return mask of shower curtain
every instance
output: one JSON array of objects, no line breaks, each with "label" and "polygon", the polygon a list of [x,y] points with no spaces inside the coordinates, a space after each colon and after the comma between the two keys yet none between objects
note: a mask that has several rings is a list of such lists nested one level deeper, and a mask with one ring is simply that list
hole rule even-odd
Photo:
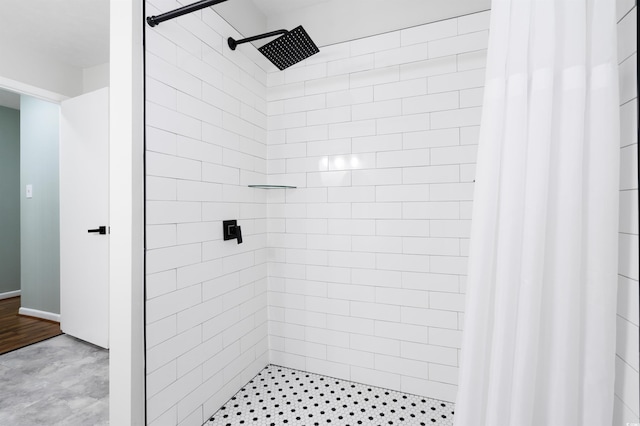
[{"label": "shower curtain", "polygon": [[477,168],[461,367],[455,419],[456,426],[609,426],[612,422],[614,387],[619,156],[618,87],[616,57],[615,0],[493,0],[487,71]]}]

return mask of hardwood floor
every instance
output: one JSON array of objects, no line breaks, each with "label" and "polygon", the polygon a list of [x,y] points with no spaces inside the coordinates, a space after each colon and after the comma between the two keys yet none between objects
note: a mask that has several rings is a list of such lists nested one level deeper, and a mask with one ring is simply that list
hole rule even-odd
[{"label": "hardwood floor", "polygon": [[18,312],[20,305],[20,297],[8,298],[0,301],[0,354],[1,354],[62,334],[60,328],[59,323],[27,316],[19,315]]}]

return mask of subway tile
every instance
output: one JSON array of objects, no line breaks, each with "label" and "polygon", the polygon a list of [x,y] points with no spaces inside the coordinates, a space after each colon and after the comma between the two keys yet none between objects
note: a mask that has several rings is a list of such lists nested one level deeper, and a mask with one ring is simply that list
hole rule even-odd
[{"label": "subway tile", "polygon": [[[403,203],[402,210],[402,215],[403,219],[461,219],[460,204],[454,201],[448,201],[446,202],[413,202]],[[433,233],[439,236],[452,236],[448,234],[442,235],[442,233],[437,231]],[[458,235],[458,228],[455,228],[456,235]]]},{"label": "subway tile", "polygon": [[628,13],[617,25],[617,54],[618,62],[621,62],[637,51],[637,13]]},{"label": "subway tile", "polygon": [[378,253],[376,256],[376,264],[378,269],[383,269],[397,271],[430,272],[430,257],[423,255],[397,254],[388,254]]},{"label": "subway tile", "polygon": [[[384,134],[409,132],[427,130],[429,129],[429,114],[415,114],[413,115],[409,115],[403,116],[377,119],[377,134],[381,135]],[[437,113],[431,113],[434,114],[444,114],[441,112]]]},{"label": "subway tile", "polygon": [[429,291],[454,292],[458,292],[459,286],[459,278],[457,275],[447,274],[442,274],[420,273],[404,271],[402,274],[402,287],[409,289]]},{"label": "subway tile", "polygon": [[397,339],[403,341],[422,343],[427,343],[427,327],[417,325],[405,324],[393,322],[390,322],[375,320],[375,336],[390,339]]},{"label": "subway tile", "polygon": [[374,331],[374,321],[369,319],[351,317],[334,315],[327,315],[327,328],[331,330],[344,331],[351,333],[370,335],[373,335]]},{"label": "subway tile", "polygon": [[402,185],[400,186],[394,185],[388,186],[376,186],[376,202],[396,202],[419,201],[429,201],[429,185]]},{"label": "subway tile", "polygon": [[477,32],[446,38],[432,41],[428,43],[429,58],[439,57],[485,49],[487,48],[488,42],[488,30]]},{"label": "subway tile", "polygon": [[351,121],[352,118],[351,109],[348,105],[341,107],[329,108],[307,112],[307,124],[310,126],[325,124],[345,122]]},{"label": "subway tile", "polygon": [[[401,284],[401,273],[394,271],[384,271],[372,269],[352,269],[351,282],[357,284],[373,286],[383,288],[390,290],[394,288],[399,288]],[[379,303],[387,303],[386,301],[378,300]]]},{"label": "subway tile", "polygon": [[288,99],[284,99],[284,106],[285,114],[307,111],[315,110],[325,108],[326,104],[326,98],[324,94],[319,94],[315,95],[311,95]]},{"label": "subway tile", "polygon": [[146,216],[146,221],[147,225],[174,223],[180,223],[193,222],[201,220],[201,211],[200,204],[196,202],[159,201],[147,201]]},{"label": "subway tile", "polygon": [[401,376],[401,391],[421,395],[429,395],[433,398],[445,401],[455,401],[457,390],[457,386],[445,383],[443,383],[406,376]]},{"label": "subway tile", "polygon": [[430,151],[427,149],[417,149],[415,150],[392,151],[384,152],[380,152],[376,154],[378,168],[395,168],[399,167],[422,166],[429,165],[430,161]]},{"label": "subway tile", "polygon": [[400,307],[386,304],[362,302],[352,301],[350,305],[351,307],[351,315],[357,317],[376,319],[385,321],[400,322]]},{"label": "subway tile", "polygon": [[[339,139],[333,139],[307,143],[307,157],[347,154],[351,152],[351,138],[341,138]],[[328,157],[325,165],[323,162],[322,167],[328,168]]]},{"label": "subway tile", "polygon": [[636,144],[625,147],[620,150],[620,190],[629,190],[638,189],[638,145]]},{"label": "subway tile", "polygon": [[421,44],[416,44],[378,52],[375,53],[375,67],[378,68],[386,67],[399,64],[424,60],[429,58],[428,51],[428,47],[427,43],[419,43]]},{"label": "subway tile", "polygon": [[330,76],[345,74],[361,71],[372,69],[374,68],[374,54],[366,54],[364,55],[356,56],[349,58],[341,59],[334,61],[327,62],[327,75]]},{"label": "subway tile", "polygon": [[373,86],[386,83],[396,82],[400,80],[400,69],[398,65],[388,67],[354,73],[349,75],[349,88],[355,88]]},{"label": "subway tile", "polygon": [[437,255],[450,255],[455,256],[460,255],[460,246],[458,238],[422,238],[411,236],[408,237],[403,238],[403,253],[412,254]]},{"label": "subway tile", "polygon": [[405,97],[402,101],[402,115],[423,113],[428,112],[449,110],[458,108],[459,104],[459,97],[457,92],[448,92],[444,93],[420,96]]},{"label": "subway tile", "polygon": [[286,84],[318,79],[326,77],[327,73],[327,67],[325,63],[321,63],[312,65],[297,67],[293,67],[288,69],[284,71],[285,81]]},{"label": "subway tile", "polygon": [[375,231],[375,221],[364,219],[330,219],[328,223],[328,233],[334,235],[372,235]]},{"label": "subway tile", "polygon": [[462,71],[469,70],[480,69],[484,70],[486,68],[487,56],[487,50],[478,50],[473,52],[461,53],[456,55],[457,71]]},{"label": "subway tile", "polygon": [[480,124],[481,112],[481,108],[477,107],[473,108],[467,108],[455,110],[436,112],[431,113],[430,118],[430,124],[432,129],[450,128],[454,127],[477,126]]},{"label": "subway tile", "polygon": [[465,71],[428,77],[428,93],[433,93],[446,92],[483,87],[484,85],[485,73],[484,69],[474,69]]},{"label": "subway tile", "polygon": [[419,43],[424,43],[430,41],[457,35],[458,24],[456,19],[449,19],[441,21],[401,30],[400,32],[403,46]]},{"label": "subway tile", "polygon": [[372,185],[368,187],[362,186],[356,187],[332,187],[328,189],[328,200],[330,203],[341,202],[375,202],[375,189]]},{"label": "subway tile", "polygon": [[[401,322],[407,324],[413,324],[434,327],[452,329],[456,329],[457,327],[458,318],[456,312],[442,310],[419,308],[408,306],[401,306]],[[430,293],[430,298],[433,293]]]},{"label": "subway tile", "polygon": [[637,98],[637,53],[634,53],[620,64],[618,68],[619,72],[620,102],[622,105],[632,99]]},{"label": "subway tile", "polygon": [[484,89],[483,87],[478,88],[463,90],[460,93],[460,106],[463,108],[482,106],[483,101]]},{"label": "subway tile", "polygon": [[[398,82],[376,85],[374,88],[374,100],[377,102],[392,99],[398,99],[427,94],[427,79],[423,78],[411,80],[405,80]],[[394,115],[401,115],[398,113]]]},{"label": "subway tile", "polygon": [[477,146],[472,145],[468,146],[448,147],[431,148],[430,164],[435,165],[458,164],[473,163],[475,164],[477,156]]},{"label": "subway tile", "polygon": [[[428,293],[424,291],[405,289],[400,288],[378,287],[376,290],[376,302],[390,304],[405,307],[428,308]],[[406,322],[403,317],[403,322]]]},{"label": "subway tile", "polygon": [[[412,167],[403,168],[403,184],[432,183],[447,183],[458,182],[460,179],[460,166],[456,165],[450,165],[438,166]],[[432,156],[434,151],[432,150]],[[430,162],[434,163],[433,160]]]},{"label": "subway tile", "polygon": [[[315,297],[305,296],[304,301],[304,305],[307,310],[314,312],[320,312],[337,315],[349,315],[349,302],[321,297]],[[334,331],[343,332],[347,330],[336,330]]]},{"label": "subway tile", "polygon": [[327,125],[320,125],[312,126],[308,125],[308,126],[299,128],[287,129],[286,132],[286,144],[294,143],[314,141],[322,140],[323,141],[327,139],[328,135],[328,129]]},{"label": "subway tile", "polygon": [[146,176],[145,183],[146,193],[145,191],[146,200],[151,201],[167,201],[176,200],[177,192],[177,182],[175,179],[151,176]]},{"label": "subway tile", "polygon": [[354,137],[376,135],[376,120],[367,120],[365,121],[357,121],[346,123],[329,124],[329,138],[332,139],[349,138]]},{"label": "subway tile", "polygon": [[350,43],[350,52],[351,56],[357,56],[396,48],[400,47],[400,31],[391,32],[382,34],[363,38],[351,41]]},{"label": "subway tile", "polygon": [[409,220],[403,219],[401,220],[376,220],[376,234],[378,235],[423,237],[429,236],[429,220]]},{"label": "subway tile", "polygon": [[349,89],[349,75],[339,75],[335,76],[308,81],[305,81],[304,86],[304,94],[309,95],[341,91]]},{"label": "subway tile", "polygon": [[369,86],[364,87],[338,91],[327,93],[326,100],[327,107],[334,107],[359,104],[362,103],[373,102],[374,94],[373,87]]},{"label": "subway tile", "polygon": [[621,147],[636,144],[638,143],[638,102],[635,101],[625,103],[620,109],[620,127],[621,131],[620,136]]},{"label": "subway tile", "polygon": [[363,170],[354,170],[352,173],[353,180],[352,185],[355,186],[388,185],[398,184],[402,183],[402,169],[398,168],[391,169]]},{"label": "subway tile", "polygon": [[322,172],[308,173],[307,178],[307,183],[308,187],[320,187],[343,186],[351,186],[351,172],[345,171],[328,171],[326,172]]},{"label": "subway tile", "polygon": [[353,138],[351,141],[352,153],[389,151],[397,151],[402,149],[402,134],[389,134],[387,135],[383,135],[360,137]]},{"label": "subway tile", "polygon": [[400,65],[400,79],[405,80],[414,79],[455,72],[457,69],[457,57],[454,55],[438,58],[434,58],[416,62],[405,63]]},{"label": "subway tile", "polygon": [[359,252],[369,252],[392,253],[402,253],[402,238],[398,237],[382,236],[352,236],[352,250]]},{"label": "subway tile", "polygon": [[352,206],[352,217],[355,219],[399,219],[402,215],[402,207],[401,203],[354,203]]},{"label": "subway tile", "polygon": [[354,105],[352,108],[352,118],[354,121],[359,120],[366,120],[376,118],[388,117],[401,115],[402,108],[402,104],[400,100],[390,100],[388,101],[382,101],[365,104]]},{"label": "subway tile", "polygon": [[146,228],[146,245],[147,249],[152,249],[176,245],[176,225],[172,224],[168,225],[148,225]]},{"label": "subway tile", "polygon": [[340,284],[329,283],[328,288],[328,297],[331,299],[348,300],[352,301],[371,302],[375,301],[375,289],[369,286],[351,285],[342,283]]},{"label": "subway tile", "polygon": [[475,32],[489,29],[490,19],[490,11],[485,11],[458,17],[457,19],[458,23],[458,34],[462,34]]}]

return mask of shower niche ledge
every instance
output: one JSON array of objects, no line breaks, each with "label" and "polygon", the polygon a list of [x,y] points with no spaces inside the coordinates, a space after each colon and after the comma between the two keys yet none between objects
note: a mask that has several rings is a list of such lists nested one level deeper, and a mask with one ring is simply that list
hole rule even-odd
[{"label": "shower niche ledge", "polygon": [[270,189],[294,189],[298,188],[296,186],[282,185],[271,185],[261,184],[257,184],[255,185],[249,185],[247,186],[251,188]]}]

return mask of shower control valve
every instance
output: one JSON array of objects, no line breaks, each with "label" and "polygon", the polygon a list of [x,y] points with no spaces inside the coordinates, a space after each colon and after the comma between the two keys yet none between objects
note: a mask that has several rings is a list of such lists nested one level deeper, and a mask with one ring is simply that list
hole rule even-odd
[{"label": "shower control valve", "polygon": [[237,243],[240,244],[243,242],[242,236],[241,227],[237,225],[237,220],[224,220],[223,223],[223,240],[237,239]]}]

